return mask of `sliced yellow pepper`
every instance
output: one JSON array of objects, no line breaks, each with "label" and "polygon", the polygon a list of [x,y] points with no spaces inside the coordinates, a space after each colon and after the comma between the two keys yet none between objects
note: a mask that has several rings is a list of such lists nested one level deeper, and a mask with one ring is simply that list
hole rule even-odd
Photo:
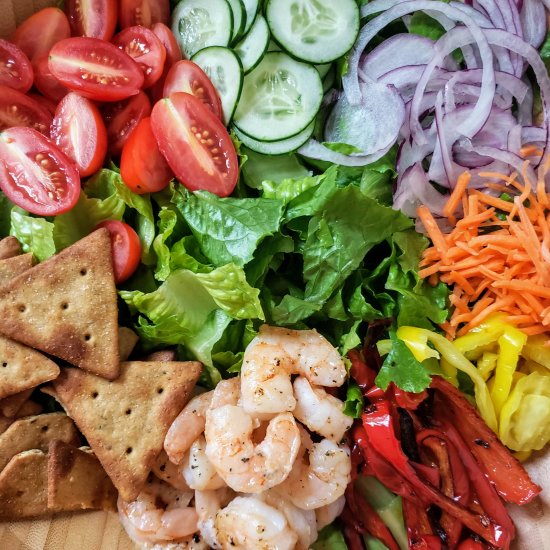
[{"label": "sliced yellow pepper", "polygon": [[480,374],[485,381],[490,377],[496,366],[498,355],[497,353],[489,352],[484,352],[480,358],[477,363],[477,367]]},{"label": "sliced yellow pepper", "polygon": [[501,410],[499,436],[503,443],[511,449],[516,451],[523,452],[542,449],[550,440],[550,376],[533,372],[517,381],[510,395]]},{"label": "sliced yellow pepper", "polygon": [[542,375],[550,376],[550,371],[540,364],[534,361],[530,360],[526,360],[520,369],[527,374],[534,372],[536,372]]},{"label": "sliced yellow pepper", "polygon": [[497,417],[510,393],[513,380],[513,376],[516,370],[521,351],[527,340],[527,335],[523,332],[510,325],[505,325],[504,331],[498,340],[499,346],[499,353],[496,366],[494,384],[491,392],[491,396]]},{"label": "sliced yellow pepper", "polygon": [[494,344],[503,333],[505,329],[509,326],[505,321],[505,316],[501,314],[496,314],[491,316],[486,320],[463,336],[455,339],[453,343],[461,353],[465,354],[486,346],[490,346]]},{"label": "sliced yellow pepper", "polygon": [[550,369],[550,348],[544,344],[548,341],[547,335],[535,335],[528,338],[523,350],[522,354],[525,358],[536,362],[548,369]]},{"label": "sliced yellow pepper", "polygon": [[421,362],[428,358],[433,357],[438,359],[440,357],[439,353],[428,345],[428,338],[423,330],[416,327],[408,326],[401,326],[396,330],[396,335],[400,340],[404,341],[407,346],[413,354],[416,359]]}]

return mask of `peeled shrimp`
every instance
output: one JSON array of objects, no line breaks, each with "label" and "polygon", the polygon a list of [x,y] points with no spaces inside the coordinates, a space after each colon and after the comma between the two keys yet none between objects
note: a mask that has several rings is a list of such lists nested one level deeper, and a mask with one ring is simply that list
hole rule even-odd
[{"label": "peeled shrimp", "polygon": [[164,451],[162,451],[157,458],[152,467],[152,471],[157,478],[184,492],[189,492],[192,490],[186,482],[180,468],[170,461]]},{"label": "peeled shrimp", "polygon": [[205,491],[195,491],[195,506],[199,519],[198,524],[200,532],[203,538],[210,547],[216,550],[221,549],[222,545],[218,539],[215,521],[217,513],[226,505],[230,502],[234,495],[233,491],[226,487],[221,489]]},{"label": "peeled shrimp", "polygon": [[224,482],[217,473],[215,468],[206,455],[206,439],[201,435],[191,446],[186,457],[182,471],[185,481],[191,489],[204,491],[205,490],[214,490],[225,486]]},{"label": "peeled shrimp", "polygon": [[315,509],[316,522],[317,530],[321,531],[320,530],[334,521],[342,512],[345,506],[345,496],[343,495],[333,502],[319,508]]},{"label": "peeled shrimp", "polygon": [[287,411],[293,411],[296,404],[292,389],[291,374],[299,374],[305,376],[311,383],[319,386],[338,387],[345,381],[346,369],[342,359],[337,350],[322,336],[314,330],[294,330],[264,325],[246,349],[241,370],[241,402],[246,411],[266,420],[271,415]]},{"label": "peeled shrimp", "polygon": [[126,502],[120,496],[117,503],[120,519],[130,537],[137,543],[157,543],[189,541],[198,529],[198,517],[194,506],[190,505],[194,492],[182,492],[160,480],[151,477],[144,489],[133,502]]},{"label": "peeled shrimp", "polygon": [[297,460],[290,474],[285,481],[275,488],[278,493],[289,498],[294,505],[302,509],[309,510],[316,509],[331,504],[343,495],[347,486],[351,479],[351,462],[349,450],[346,446],[338,445],[332,441],[324,439],[318,443],[313,443],[306,430],[300,429],[302,442],[300,457]]},{"label": "peeled shrimp", "polygon": [[298,539],[295,550],[309,550],[311,545],[317,538],[318,533],[317,530],[316,511],[299,509],[286,499],[272,490],[270,490],[260,496],[269,505],[274,507],[284,514],[290,527],[296,534]]},{"label": "peeled shrimp", "polygon": [[294,550],[298,539],[297,535],[290,527],[284,514],[274,507],[267,504],[258,498],[251,496],[241,496],[234,499],[216,515],[215,526],[218,540],[224,550]]},{"label": "peeled shrimp", "polygon": [[344,414],[342,401],[326,392],[321,388],[313,387],[307,379],[303,377],[297,377],[293,383],[294,393],[296,400],[296,406],[293,412],[294,416],[311,430],[326,438],[337,442],[341,441],[345,433],[351,426],[354,419]]},{"label": "peeled shrimp", "polygon": [[186,453],[197,438],[201,435],[205,428],[205,416],[208,409],[227,404],[236,404],[240,395],[238,378],[220,381],[214,390],[201,394],[192,399],[174,420],[167,433],[164,443],[164,448],[171,462],[177,465],[182,463]]},{"label": "peeled shrimp", "polygon": [[240,406],[226,405],[207,411],[205,437],[207,442],[206,454],[222,479],[235,491],[247,493],[258,493],[281,483],[291,471],[300,447],[300,433],[293,416],[289,413],[280,414],[269,421],[264,439],[256,445],[253,439],[253,433],[256,426],[251,417]]}]

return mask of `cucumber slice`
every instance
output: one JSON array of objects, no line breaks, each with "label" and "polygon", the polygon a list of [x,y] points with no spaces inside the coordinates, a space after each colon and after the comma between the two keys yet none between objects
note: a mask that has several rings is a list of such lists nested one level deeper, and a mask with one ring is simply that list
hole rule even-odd
[{"label": "cucumber slice", "polygon": [[208,76],[217,90],[221,100],[224,117],[224,123],[228,125],[232,117],[241,93],[243,81],[243,69],[240,60],[236,54],[230,49],[218,46],[211,46],[201,50],[193,56],[192,61],[198,64]]},{"label": "cucumber slice", "polygon": [[326,63],[328,64],[316,65],[316,69],[317,69],[319,73],[321,78],[324,79],[324,78],[330,70],[333,65],[331,64],[333,63]]},{"label": "cucumber slice", "polygon": [[268,52],[278,52],[282,51],[280,47],[275,41],[271,40],[270,41],[268,45]]},{"label": "cucumber slice", "polygon": [[266,54],[258,66],[244,77],[243,90],[234,117],[234,123],[240,131],[258,141],[280,141],[296,135],[306,128],[315,117],[320,107],[323,95],[321,79],[318,72],[313,66],[299,62],[282,52],[272,52]]},{"label": "cucumber slice", "polygon": [[263,57],[267,49],[269,42],[269,30],[265,18],[260,14],[258,14],[255,21],[247,35],[236,45],[235,50],[241,60],[244,72],[247,73],[256,67]]},{"label": "cucumber slice", "polygon": [[262,182],[267,180],[277,184],[286,179],[302,179],[312,175],[312,172],[304,167],[299,161],[296,154],[272,155],[263,155],[253,151],[243,146],[242,152],[247,155],[247,160],[242,166],[241,173],[246,184],[249,187],[258,189],[262,187]]},{"label": "cucumber slice", "polygon": [[246,15],[245,8],[244,4],[242,0],[227,0],[232,12],[233,20],[233,26],[232,30],[231,43],[233,43],[241,37],[243,33],[246,20]]},{"label": "cucumber slice", "polygon": [[256,17],[258,11],[259,5],[259,0],[243,0],[246,15],[246,19],[243,33],[247,33],[252,26]]},{"label": "cucumber slice", "polygon": [[185,57],[190,58],[197,52],[206,47],[215,45],[222,46],[227,46],[231,40],[233,28],[233,17],[231,9],[226,0],[182,0],[177,4],[172,17],[172,30]]},{"label": "cucumber slice", "polygon": [[275,40],[287,51],[296,58],[316,64],[323,64],[337,59],[349,51],[353,45],[358,35],[360,22],[359,8],[355,0],[302,0],[268,0],[265,11],[268,24]]},{"label": "cucumber slice", "polygon": [[266,155],[279,155],[289,153],[299,148],[312,136],[315,124],[313,120],[303,131],[292,137],[283,140],[268,142],[255,140],[242,132],[234,125],[233,130],[238,139],[248,148],[258,153]]}]

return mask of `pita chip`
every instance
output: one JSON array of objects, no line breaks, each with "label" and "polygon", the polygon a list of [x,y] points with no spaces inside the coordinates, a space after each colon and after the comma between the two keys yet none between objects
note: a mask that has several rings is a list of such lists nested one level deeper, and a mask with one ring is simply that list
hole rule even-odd
[{"label": "pita chip", "polygon": [[12,457],[7,465],[0,474],[0,520],[13,520],[36,517],[48,513],[47,502],[47,473],[48,459],[46,454],[41,450],[33,449],[18,454]]},{"label": "pita chip", "polygon": [[34,261],[31,253],[26,254],[9,258],[0,260],[0,286],[4,285],[19,275],[30,269],[33,265]]},{"label": "pita chip", "polygon": [[23,391],[0,400],[0,413],[5,416],[10,418],[15,417],[23,405],[29,398],[32,393],[33,388]]},{"label": "pita chip", "polygon": [[0,260],[9,258],[20,255],[22,252],[20,244],[18,240],[13,236],[9,236],[0,240]]},{"label": "pita chip", "polygon": [[166,433],[171,424],[187,402],[201,371],[201,365],[197,362],[144,362],[133,361],[122,363],[120,376],[112,382],[89,374],[77,369],[63,369],[61,375],[52,383],[56,397],[84,435],[92,449],[123,498],[130,501],[138,496],[157,457],[161,451]]},{"label": "pita chip", "polygon": [[47,451],[50,441],[58,440],[77,445],[79,444],[79,435],[73,422],[66,414],[59,412],[28,417],[17,420],[10,425],[5,432],[0,435],[0,469],[1,471],[16,454],[32,449]]},{"label": "pita chip", "polygon": [[93,453],[83,450],[61,441],[50,441],[48,456],[48,507],[57,510],[72,511],[90,509],[116,511],[117,491],[98,460]]},{"label": "pita chip", "polygon": [[117,378],[119,369],[118,317],[117,296],[113,273],[111,243],[108,229],[101,228],[49,259],[19,275],[0,288],[0,333],[22,343],[62,359],[89,372],[111,379]]},{"label": "pita chip", "polygon": [[119,327],[119,351],[120,361],[126,361],[132,352],[134,348],[139,340],[138,335],[134,331],[129,328],[125,327]]},{"label": "pita chip", "polygon": [[40,414],[43,410],[42,405],[30,399],[25,402],[17,412],[14,418],[17,419],[22,418],[28,416],[32,416]]},{"label": "pita chip", "polygon": [[164,350],[159,350],[151,353],[144,359],[147,361],[177,361],[177,354],[175,349],[166,349]]},{"label": "pita chip", "polygon": [[35,387],[42,383],[49,381],[55,378],[59,375],[59,368],[55,363],[39,352],[20,343],[0,335],[0,399]]}]

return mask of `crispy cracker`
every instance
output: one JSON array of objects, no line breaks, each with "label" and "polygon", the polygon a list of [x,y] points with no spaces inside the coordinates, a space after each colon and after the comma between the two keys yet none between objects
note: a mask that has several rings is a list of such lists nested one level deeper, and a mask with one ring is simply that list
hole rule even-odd
[{"label": "crispy cracker", "polygon": [[145,361],[177,361],[177,353],[175,349],[164,349],[166,350],[161,350],[153,352],[146,357]]},{"label": "crispy cracker", "polygon": [[117,297],[113,274],[111,244],[108,229],[102,228],[92,233],[48,260],[18,276],[0,288],[0,332],[25,344],[65,360],[72,364],[95,374],[111,379],[118,377],[119,366]]},{"label": "crispy cracker", "polygon": [[15,417],[20,409],[23,405],[29,398],[32,393],[33,388],[23,391],[0,400],[0,413],[7,417]]},{"label": "crispy cracker", "polygon": [[116,511],[117,491],[94,454],[60,441],[52,441],[49,446],[48,459],[48,507],[57,510],[61,509],[65,511],[91,509]]},{"label": "crispy cracker", "polygon": [[47,502],[47,467],[48,459],[46,454],[40,450],[32,449],[18,454],[12,457],[7,465],[0,474],[0,520],[15,520],[40,516],[48,513]]},{"label": "crispy cracker", "polygon": [[135,499],[143,486],[156,458],[162,449],[164,438],[169,427],[189,399],[192,389],[202,369],[199,362],[141,362],[133,361],[121,363],[121,373],[118,379],[111,382],[76,369],[62,369],[61,375],[53,383],[57,398],[82,432],[123,498],[130,501]]},{"label": "crispy cracker", "polygon": [[160,479],[181,491],[189,491],[190,489],[183,476],[181,467],[176,465],[170,461],[165,451],[163,449],[156,459],[152,467],[152,472]]},{"label": "crispy cracker", "polygon": [[0,286],[5,285],[13,279],[33,267],[33,255],[30,253],[22,255],[0,260]]},{"label": "crispy cracker", "polygon": [[46,451],[50,442],[54,440],[61,440],[68,443],[79,445],[79,436],[73,421],[63,413],[59,412],[22,418],[13,422],[4,433],[0,435],[0,471],[6,466],[12,457],[21,452],[32,449],[38,449]]},{"label": "crispy cracker", "polygon": [[2,260],[16,256],[20,255],[22,252],[20,244],[18,240],[13,236],[8,236],[0,240],[0,260]]},{"label": "crispy cracker", "polygon": [[43,410],[42,405],[32,400],[27,400],[21,407],[17,412],[14,418],[19,419],[17,418],[22,418],[28,416],[32,416],[40,414]]},{"label": "crispy cracker", "polygon": [[0,335],[0,399],[12,395],[16,394],[56,378],[59,374],[59,368],[55,363],[39,352],[20,343]]},{"label": "crispy cracker", "polygon": [[129,357],[133,350],[139,340],[139,336],[135,332],[129,328],[125,327],[119,327],[119,351],[120,361],[126,361]]},{"label": "crispy cracker", "polygon": [[14,419],[12,418],[5,417],[4,415],[0,415],[0,435],[5,432],[8,428],[14,421]]}]

